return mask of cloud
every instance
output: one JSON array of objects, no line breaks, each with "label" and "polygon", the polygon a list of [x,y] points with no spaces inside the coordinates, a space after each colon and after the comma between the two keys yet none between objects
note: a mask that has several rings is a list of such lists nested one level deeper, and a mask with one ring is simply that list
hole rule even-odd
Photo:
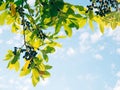
[{"label": "cloud", "polygon": [[67,52],[67,56],[68,54],[70,56],[75,54],[75,50],[72,48],[68,48]]},{"label": "cloud", "polygon": [[95,54],[95,56],[94,57],[99,60],[102,60],[103,58],[103,56],[99,54]]},{"label": "cloud", "polygon": [[120,80],[117,80],[115,87],[114,86],[113,90],[120,90]]},{"label": "cloud", "polygon": [[0,29],[0,34],[4,33],[3,32],[3,29]]},{"label": "cloud", "polygon": [[101,37],[103,35],[99,32],[97,32],[95,33],[90,36],[91,40],[92,43],[96,43]]},{"label": "cloud", "polygon": [[120,72],[117,72],[116,76],[119,77],[120,77]]},{"label": "cloud", "polygon": [[40,81],[40,85],[43,86],[47,86],[49,83],[49,79],[47,78],[45,79]]},{"label": "cloud", "polygon": [[105,49],[105,46],[101,46],[100,45],[99,50],[101,50],[101,51]]},{"label": "cloud", "polygon": [[106,33],[108,37],[113,37],[111,38],[119,44],[120,44],[120,27],[117,27],[114,31],[111,29],[109,29],[107,33]]},{"label": "cloud", "polygon": [[116,52],[120,55],[120,48],[117,48]]},{"label": "cloud", "polygon": [[112,69],[115,69],[116,67],[116,65],[112,63],[111,66]]},{"label": "cloud", "polygon": [[80,80],[93,81],[99,78],[98,77],[98,76],[88,73],[88,74],[83,75],[79,75],[77,78]]}]

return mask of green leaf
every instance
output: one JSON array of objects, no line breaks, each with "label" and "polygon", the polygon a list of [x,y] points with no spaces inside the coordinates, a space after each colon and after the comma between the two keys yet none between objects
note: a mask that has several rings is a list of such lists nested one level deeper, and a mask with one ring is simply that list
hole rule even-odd
[{"label": "green leaf", "polygon": [[56,24],[55,29],[55,34],[58,34],[60,31],[62,24],[62,20],[60,18]]},{"label": "green leaf", "polygon": [[64,29],[66,34],[70,37],[72,36],[72,30],[68,25],[64,24]]},{"label": "green leaf", "polygon": [[45,65],[45,69],[47,70],[52,68],[53,67],[49,65]]},{"label": "green leaf", "polygon": [[11,62],[13,64],[17,62],[18,59],[19,61],[20,56],[20,52],[18,50],[16,54],[14,57]]},{"label": "green leaf", "polygon": [[14,3],[18,6],[22,5],[23,1],[22,0],[18,0]]},{"label": "green leaf", "polygon": [[55,52],[55,48],[48,46],[44,48],[44,52],[47,53],[54,53]]},{"label": "green leaf", "polygon": [[46,70],[42,76],[43,78],[47,78],[50,77],[50,73],[47,71]]},{"label": "green leaf", "polygon": [[43,57],[46,62],[48,62],[48,55],[47,54],[43,54]]}]

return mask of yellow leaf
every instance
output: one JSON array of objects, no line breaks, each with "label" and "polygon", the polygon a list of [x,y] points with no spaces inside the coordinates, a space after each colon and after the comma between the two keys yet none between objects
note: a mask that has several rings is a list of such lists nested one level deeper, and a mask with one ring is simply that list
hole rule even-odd
[{"label": "yellow leaf", "polygon": [[18,61],[14,64],[13,64],[10,62],[9,61],[8,68],[9,69],[11,70],[14,69],[17,71],[18,71],[20,67],[19,61]]},{"label": "yellow leaf", "polygon": [[6,9],[6,7],[7,3],[3,3],[0,7],[0,11]]},{"label": "yellow leaf", "polygon": [[101,33],[104,33],[104,25],[105,24],[101,23],[99,25]]},{"label": "yellow leaf", "polygon": [[72,36],[72,30],[68,25],[64,24],[64,29],[67,35],[70,37]]},{"label": "yellow leaf", "polygon": [[5,57],[5,60],[9,60],[13,59],[14,55],[12,50],[8,50],[8,52]]},{"label": "yellow leaf", "polygon": [[26,71],[27,70],[30,63],[30,60],[26,60],[26,62],[24,66],[23,67],[23,71]]},{"label": "yellow leaf", "polygon": [[16,12],[16,5],[13,3],[10,4],[11,14],[13,16],[15,16]]},{"label": "yellow leaf", "polygon": [[89,20],[89,25],[92,31],[94,31],[94,28],[92,20]]},{"label": "yellow leaf", "polygon": [[40,70],[41,71],[45,71],[45,65],[41,63],[39,66]]},{"label": "yellow leaf", "polygon": [[0,16],[0,25],[4,25],[6,18],[8,14],[8,13],[9,12],[5,11],[1,13]]},{"label": "yellow leaf", "polygon": [[120,2],[120,0],[116,0],[119,2]]},{"label": "yellow leaf", "polygon": [[34,48],[36,50],[42,45],[42,41],[40,39],[36,38],[35,39],[30,41],[30,43]]},{"label": "yellow leaf", "polygon": [[8,25],[12,24],[15,20],[14,18],[9,15],[7,18],[7,22],[6,22]]},{"label": "yellow leaf", "polygon": [[29,74],[31,71],[30,69],[24,70],[23,69],[20,71],[20,75],[21,77]]},{"label": "yellow leaf", "polygon": [[79,17],[78,22],[80,28],[84,27],[87,21],[87,19],[85,18],[80,18]]}]

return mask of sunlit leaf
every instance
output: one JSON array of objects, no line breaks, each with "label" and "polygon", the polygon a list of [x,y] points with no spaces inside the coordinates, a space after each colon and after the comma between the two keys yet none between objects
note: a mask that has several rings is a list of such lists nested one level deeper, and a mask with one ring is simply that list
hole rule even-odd
[{"label": "sunlit leaf", "polygon": [[13,59],[14,55],[12,50],[8,50],[8,51],[6,55],[4,60],[9,60]]},{"label": "sunlit leaf", "polygon": [[40,70],[41,71],[45,71],[45,66],[42,62],[39,66]]},{"label": "sunlit leaf", "polygon": [[78,21],[79,27],[82,28],[84,27],[87,21],[87,19],[85,18],[79,18]]},{"label": "sunlit leaf", "polygon": [[92,31],[94,31],[93,21],[91,20],[89,20],[89,25]]},{"label": "sunlit leaf", "polygon": [[47,71],[46,70],[42,76],[43,78],[47,78],[50,77],[50,73]]},{"label": "sunlit leaf", "polygon": [[16,5],[13,3],[10,4],[11,14],[13,16],[15,16],[16,12]]},{"label": "sunlit leaf", "polygon": [[30,63],[30,60],[26,60],[25,63],[25,65],[23,67],[23,71],[26,71],[27,70]]},{"label": "sunlit leaf", "polygon": [[0,16],[0,25],[4,25],[5,23],[6,18],[8,14],[8,13],[9,12],[5,11],[1,13]]},{"label": "sunlit leaf", "polygon": [[31,70],[29,69],[23,70],[23,68],[20,72],[20,76],[23,77],[21,76],[25,76],[29,74],[30,74]]},{"label": "sunlit leaf", "polygon": [[64,29],[66,34],[70,37],[72,36],[72,30],[68,25],[64,24]]},{"label": "sunlit leaf", "polygon": [[56,24],[55,29],[55,34],[58,34],[60,31],[62,24],[62,20],[60,18]]},{"label": "sunlit leaf", "polygon": [[40,77],[40,75],[37,69],[32,69],[32,82],[34,86],[36,86],[40,79],[39,75]]},{"label": "sunlit leaf", "polygon": [[9,67],[7,68],[11,70],[14,69],[17,71],[18,71],[20,67],[19,61],[17,61],[17,62],[13,64],[10,62],[9,63],[7,67]]},{"label": "sunlit leaf", "polygon": [[0,11],[5,9],[7,4],[8,3],[3,3],[0,7]]},{"label": "sunlit leaf", "polygon": [[104,25],[105,24],[101,23],[99,25],[101,33],[104,33]]}]

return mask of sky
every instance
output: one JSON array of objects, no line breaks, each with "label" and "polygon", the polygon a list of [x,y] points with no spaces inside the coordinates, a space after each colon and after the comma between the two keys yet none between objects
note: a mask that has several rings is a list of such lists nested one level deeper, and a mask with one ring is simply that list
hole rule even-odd
[{"label": "sky", "polygon": [[[55,53],[51,55],[49,55],[49,61],[48,63],[54,67],[50,70],[51,76],[50,78],[44,80],[40,80],[40,83],[35,87],[32,86],[31,79],[30,75],[29,75],[25,77],[19,77],[19,72],[12,71],[7,69],[6,66],[7,66],[7,62],[2,60],[4,57],[8,49],[13,49],[14,46],[18,46],[22,44],[22,39],[20,35],[13,34],[9,31],[11,30],[9,26],[0,26],[0,90],[120,90],[120,27],[118,27],[114,30],[110,29],[112,28],[107,28],[106,27],[104,35],[100,33],[98,25],[95,24],[95,30],[96,31],[92,32],[87,24],[83,29],[75,30],[74,28],[72,38],[68,38],[59,40],[59,42],[63,45],[62,48],[57,48]],[[64,0],[73,4],[79,4],[77,3],[81,1],[79,0],[74,0],[76,1],[70,0]],[[80,2],[86,4],[89,2],[84,2]],[[28,1],[32,3],[32,0]]]}]

